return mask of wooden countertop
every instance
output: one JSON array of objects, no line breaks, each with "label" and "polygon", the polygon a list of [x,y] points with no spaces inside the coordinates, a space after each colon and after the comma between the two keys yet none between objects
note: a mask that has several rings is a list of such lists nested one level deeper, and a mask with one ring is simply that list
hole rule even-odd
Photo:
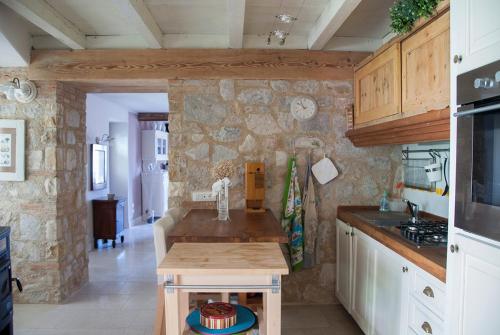
[{"label": "wooden countertop", "polygon": [[229,210],[230,221],[216,221],[217,211],[214,209],[191,209],[181,221],[175,225],[173,229],[168,233],[167,240],[168,245],[181,242],[202,243],[221,243],[225,242],[229,243],[240,242],[265,242],[288,243],[288,237],[283,231],[279,222],[270,210],[263,213],[248,213],[241,209]]},{"label": "wooden countertop", "polygon": [[157,270],[158,275],[174,274],[219,275],[270,275],[274,274],[285,275],[289,272],[287,264],[280,247],[278,243],[177,243],[169,251]]},{"label": "wooden countertop", "polygon": [[[434,276],[443,282],[446,282],[446,259],[447,249],[444,247],[427,247],[417,248],[398,234],[390,231],[389,229],[377,227],[363,220],[354,214],[357,212],[376,209],[378,207],[370,206],[338,206],[337,218],[347,223],[363,232],[410,261],[421,268]],[[422,212],[422,217],[436,218],[436,217]]]}]

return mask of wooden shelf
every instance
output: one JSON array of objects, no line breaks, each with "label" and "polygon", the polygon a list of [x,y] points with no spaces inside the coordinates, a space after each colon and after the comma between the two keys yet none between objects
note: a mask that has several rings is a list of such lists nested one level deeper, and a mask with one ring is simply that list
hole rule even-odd
[{"label": "wooden shelf", "polygon": [[417,143],[441,141],[450,139],[450,112],[449,107],[443,109],[430,111],[426,113],[400,119],[357,129],[353,129],[346,132],[346,137],[348,137],[355,146],[360,147],[376,146],[379,145]]}]

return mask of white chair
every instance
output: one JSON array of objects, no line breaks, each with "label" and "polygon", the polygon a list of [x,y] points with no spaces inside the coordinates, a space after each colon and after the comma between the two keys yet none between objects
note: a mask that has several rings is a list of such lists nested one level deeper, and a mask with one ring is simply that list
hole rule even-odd
[{"label": "white chair", "polygon": [[182,208],[170,208],[165,214],[165,215],[154,223],[153,224],[154,241],[155,249],[156,263],[157,267],[162,261],[166,255],[168,248],[167,243],[166,243],[168,234],[175,225],[184,215],[186,211]]}]

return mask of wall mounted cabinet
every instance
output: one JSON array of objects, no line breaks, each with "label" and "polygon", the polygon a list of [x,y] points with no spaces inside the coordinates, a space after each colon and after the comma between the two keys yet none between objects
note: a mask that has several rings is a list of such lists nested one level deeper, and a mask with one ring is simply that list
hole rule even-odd
[{"label": "wall mounted cabinet", "polygon": [[142,130],[142,161],[168,161],[168,133],[163,131],[155,130]]},{"label": "wall mounted cabinet", "polygon": [[424,113],[433,110],[442,109],[449,106],[450,94],[450,70],[449,66],[450,44],[450,35],[449,12],[447,12],[424,27],[413,35],[401,42],[402,87],[402,109],[403,117]]},{"label": "wall mounted cabinet", "polygon": [[[368,146],[449,140],[449,124],[440,116],[445,113],[449,116],[450,82],[450,28],[449,3],[445,1],[438,8],[438,15],[427,21],[421,20],[415,30],[409,34],[396,38],[383,46],[372,56],[360,63],[355,70],[355,102],[353,120],[353,128],[345,134],[356,146]],[[431,113],[431,117],[415,118],[413,117]],[[378,132],[383,128],[383,133]]]},{"label": "wall mounted cabinet", "polygon": [[496,0],[460,0],[453,3],[453,25],[454,33],[461,37],[457,39],[452,52],[452,61],[456,64],[458,73],[459,74],[466,72],[478,67],[497,61],[500,54],[500,21],[497,16],[500,12],[500,1]]},{"label": "wall mounted cabinet", "polygon": [[378,55],[371,61],[355,71],[355,110],[354,119],[355,125],[361,125],[368,122],[385,118],[394,115],[399,115],[401,112],[401,83],[400,44],[395,44]]}]

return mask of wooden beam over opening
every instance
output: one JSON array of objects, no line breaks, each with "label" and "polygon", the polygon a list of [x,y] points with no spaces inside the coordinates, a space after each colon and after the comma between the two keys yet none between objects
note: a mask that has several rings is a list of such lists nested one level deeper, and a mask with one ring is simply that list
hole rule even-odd
[{"label": "wooden beam over opening", "polygon": [[147,50],[84,50],[78,51],[56,50],[33,50],[29,70],[29,77],[33,80],[87,81],[134,80],[199,79],[281,79],[298,80],[305,79],[328,80],[338,80],[353,79],[353,67],[370,53],[356,52],[289,50],[223,49],[149,49]]},{"label": "wooden beam over opening", "polygon": [[243,46],[244,21],[245,15],[245,0],[227,0],[227,8],[228,30],[228,48],[242,48]]},{"label": "wooden beam over opening", "polygon": [[149,47],[154,48],[162,48],[163,39],[163,35],[159,27],[143,0],[114,0],[114,2],[121,11],[121,12],[126,19],[135,26],[138,31],[146,41]]},{"label": "wooden beam over opening", "polygon": [[138,121],[168,121],[168,113],[138,113]]},{"label": "wooden beam over opening", "polygon": [[328,42],[351,14],[361,1],[362,0],[330,0],[328,4],[309,34],[308,43],[309,49],[314,50],[322,50]]},{"label": "wooden beam over opening", "polygon": [[85,35],[73,24],[62,16],[48,4],[43,0],[0,0],[18,14],[48,33],[72,49],[85,49]]}]

